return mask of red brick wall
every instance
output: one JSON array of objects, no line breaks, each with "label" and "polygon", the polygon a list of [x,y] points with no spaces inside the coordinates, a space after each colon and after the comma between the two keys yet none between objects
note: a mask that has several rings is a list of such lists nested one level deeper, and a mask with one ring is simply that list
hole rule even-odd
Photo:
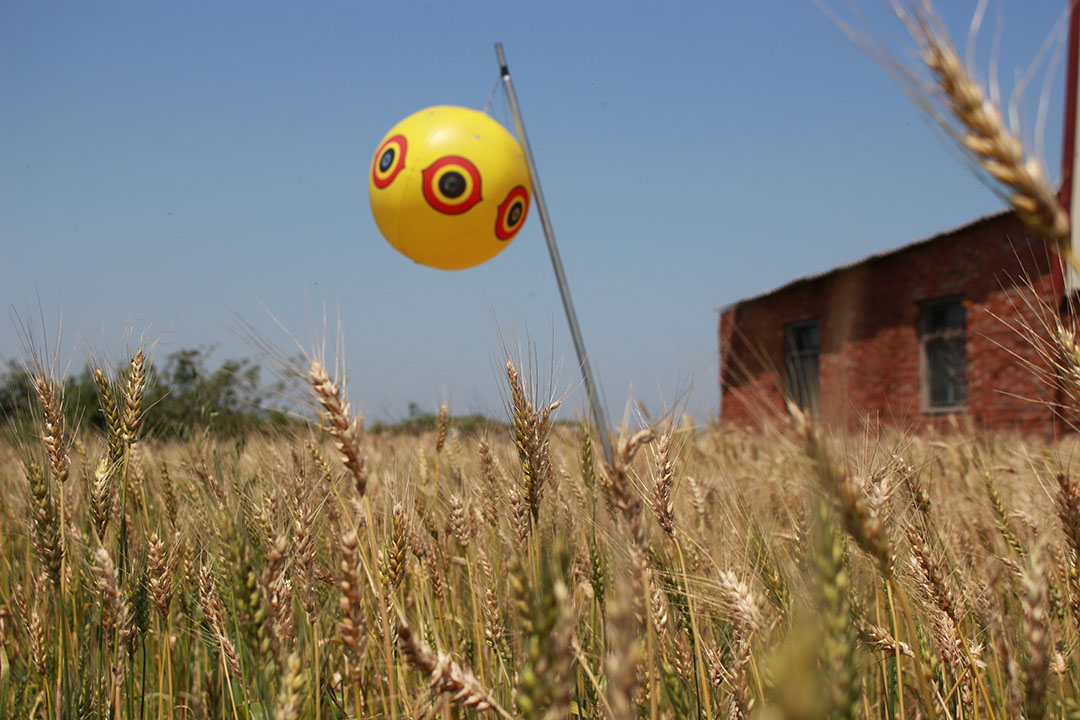
[{"label": "red brick wall", "polygon": [[[1054,399],[1054,389],[1025,362],[1045,367],[1033,343],[1018,327],[1041,328],[1048,310],[1036,311],[1037,299],[1055,311],[1061,299],[1052,286],[1051,265],[1056,262],[1044,242],[1032,236],[1010,212],[981,220],[959,230],[817,278],[800,281],[762,297],[746,301],[720,313],[719,333],[721,360],[721,421],[741,426],[757,426],[764,418],[784,415],[782,372],[784,365],[784,325],[817,319],[821,332],[820,381],[820,411],[823,422],[858,427],[869,421],[915,430],[927,424],[942,426],[969,421],[978,427],[1048,435],[1054,431],[1054,416],[1047,403]],[[964,413],[928,413],[921,411],[920,358],[918,320],[922,301],[961,295],[966,311],[967,406]]]}]

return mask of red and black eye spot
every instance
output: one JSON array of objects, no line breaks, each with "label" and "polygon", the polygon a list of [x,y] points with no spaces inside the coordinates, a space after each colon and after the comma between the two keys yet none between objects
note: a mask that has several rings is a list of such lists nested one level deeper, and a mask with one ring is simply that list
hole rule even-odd
[{"label": "red and black eye spot", "polygon": [[426,200],[437,211],[448,214],[457,214],[464,213],[481,200],[481,176],[474,164],[465,158],[458,156],[445,156],[423,170],[423,192]]},{"label": "red and black eye spot", "polygon": [[373,160],[372,173],[372,181],[377,188],[382,189],[389,185],[405,166],[405,158],[407,150],[407,139],[402,135],[398,134],[387,139],[378,149]]},{"label": "red and black eye spot", "polygon": [[515,236],[523,224],[529,208],[530,199],[528,192],[524,187],[519,185],[512,189],[504,201],[499,205],[495,227],[495,234],[500,240],[509,241]]}]

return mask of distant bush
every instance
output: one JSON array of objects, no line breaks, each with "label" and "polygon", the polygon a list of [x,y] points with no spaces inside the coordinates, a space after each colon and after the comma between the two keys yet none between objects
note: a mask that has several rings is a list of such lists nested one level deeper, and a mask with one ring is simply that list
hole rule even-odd
[{"label": "distant bush", "polygon": [[[215,369],[209,369],[208,362],[213,348],[181,349],[167,356],[163,366],[150,365],[147,371],[146,405],[154,408],[149,431],[158,438],[186,438],[194,433],[222,437],[233,437],[280,428],[291,422],[287,414],[279,409],[268,407],[267,403],[281,387],[264,388],[261,383],[261,367],[248,359],[227,360]],[[0,426],[25,426],[37,413],[31,379],[26,368],[10,360],[0,377]],[[92,368],[88,365],[77,375],[64,379],[64,412],[72,427],[79,419],[83,425],[105,430],[105,419],[98,407],[97,390]],[[118,369],[113,376],[123,377],[124,370]]]},{"label": "distant bush", "polygon": [[[372,424],[367,430],[374,434],[400,434],[417,435],[436,430],[439,422],[439,416],[437,412],[427,412],[421,411],[418,403],[409,403],[406,417],[400,421],[390,422],[380,421]],[[448,417],[448,427],[453,428],[466,435],[473,435],[490,428],[495,427],[505,428],[505,422],[495,420],[480,414],[473,413],[468,415],[452,416]]]}]

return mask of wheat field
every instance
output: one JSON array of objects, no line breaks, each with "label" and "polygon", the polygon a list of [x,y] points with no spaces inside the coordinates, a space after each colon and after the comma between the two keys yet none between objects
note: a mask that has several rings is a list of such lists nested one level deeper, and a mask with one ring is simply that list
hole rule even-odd
[{"label": "wheat field", "polygon": [[[1074,478],[1075,439],[1050,442],[959,429],[949,433],[832,434],[792,409],[791,421],[753,434],[666,418],[624,426],[609,462],[589,427],[556,418],[560,404],[509,359],[505,369],[506,418],[479,431],[459,432],[445,407],[431,433],[370,433],[345,399],[345,389],[316,358],[297,368],[317,412],[276,432],[223,440],[194,428],[189,441],[158,440],[149,432],[155,408],[144,402],[148,358],[139,348],[121,373],[95,372],[101,432],[68,423],[60,378],[33,367],[34,427],[0,436],[0,716],[7,718],[186,719],[308,718],[703,719],[722,718],[1080,718],[1080,485]],[[1068,222],[1055,191],[965,69],[926,3],[898,2],[930,78],[920,91],[929,109],[1014,208],[1080,267],[1066,242]],[[1076,338],[1060,329],[1047,354],[1076,400]]]},{"label": "wheat field", "polygon": [[751,434],[665,419],[624,429],[608,464],[587,426],[553,419],[559,408],[508,360],[506,367],[507,422],[460,433],[445,408],[434,431],[417,434],[368,433],[321,362],[304,369],[317,417],[282,431],[233,440],[156,441],[145,432],[155,410],[141,401],[147,360],[141,350],[117,377],[95,374],[107,432],[65,426],[60,384],[46,373],[35,375],[37,427],[0,446],[3,552],[0,556],[0,716],[39,718],[866,718],[1080,717],[1077,653],[1080,609],[1080,489],[1070,473],[1074,445],[960,431],[942,435],[830,435],[795,413],[792,423]]}]

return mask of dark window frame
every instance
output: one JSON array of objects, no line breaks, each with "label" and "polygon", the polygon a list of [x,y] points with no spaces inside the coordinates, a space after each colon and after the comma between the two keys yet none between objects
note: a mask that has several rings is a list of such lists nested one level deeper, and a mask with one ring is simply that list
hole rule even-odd
[{"label": "dark window frame", "polygon": [[924,301],[919,304],[920,408],[923,414],[942,414],[966,411],[968,399],[967,368],[967,333],[966,328],[967,308],[963,305],[963,296],[948,296]]},{"label": "dark window frame", "polygon": [[820,323],[818,319],[808,319],[784,325],[784,386],[786,397],[801,409],[814,417],[818,416],[820,408],[820,357],[822,348]]}]

